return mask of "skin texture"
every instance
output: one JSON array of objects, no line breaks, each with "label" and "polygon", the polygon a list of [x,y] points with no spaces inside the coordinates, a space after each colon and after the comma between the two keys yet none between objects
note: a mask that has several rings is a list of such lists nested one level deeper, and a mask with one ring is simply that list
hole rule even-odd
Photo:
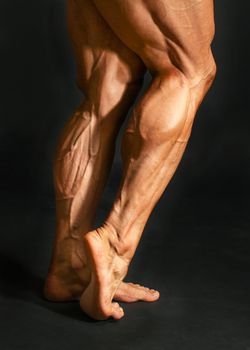
[{"label": "skin texture", "polygon": [[[118,320],[124,316],[124,311],[115,300],[128,301],[156,301],[159,297],[159,292],[134,284],[123,282],[149,216],[171,179],[181,159],[190,136],[196,112],[213,81],[216,73],[216,67],[211,50],[211,44],[214,34],[213,0],[207,0],[97,0],[68,0],[67,8],[69,32],[75,54],[78,74],[77,82],[85,97],[62,131],[55,154],[53,171],[55,188],[57,224],[51,264],[44,288],[44,294],[47,299],[58,301],[79,299],[82,310],[94,319],[101,320],[111,317]],[[153,78],[151,84],[132,111],[122,139],[121,150],[123,165],[122,179],[111,209],[100,227],[93,229],[96,210],[112,164],[117,133],[129,109],[141,88],[144,74],[148,68]]]}]

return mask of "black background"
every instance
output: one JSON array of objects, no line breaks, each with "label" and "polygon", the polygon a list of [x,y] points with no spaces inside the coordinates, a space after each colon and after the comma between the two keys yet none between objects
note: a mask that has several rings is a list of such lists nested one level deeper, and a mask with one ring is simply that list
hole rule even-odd
[{"label": "black background", "polygon": [[[58,134],[66,120],[80,101],[81,95],[75,84],[75,67],[65,23],[65,0],[35,0],[18,1],[1,0],[0,5],[1,111],[0,140],[1,229],[0,262],[1,283],[0,287],[1,317],[0,350],[33,349],[149,349],[222,350],[250,348],[250,288],[249,175],[250,171],[249,158],[250,152],[249,139],[250,129],[249,106],[249,4],[245,1],[218,0],[215,4],[216,32],[213,48],[218,68],[217,79],[198,112],[188,146],[178,169],[148,221],[144,234],[132,263],[127,279],[160,290],[162,298],[154,303],[124,304],[125,316],[119,323],[111,320],[95,322],[82,313],[77,302],[57,304],[43,300],[41,292],[51,253],[55,222],[52,176],[52,156]],[[110,207],[118,185],[121,171],[119,148],[122,129],[118,140],[115,161],[97,216],[98,225]]]}]

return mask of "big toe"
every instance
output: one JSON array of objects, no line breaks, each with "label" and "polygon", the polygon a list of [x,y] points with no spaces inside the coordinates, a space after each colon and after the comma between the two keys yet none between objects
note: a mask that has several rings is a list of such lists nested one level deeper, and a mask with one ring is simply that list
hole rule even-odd
[{"label": "big toe", "polygon": [[117,320],[121,319],[124,315],[124,311],[122,307],[116,302],[112,302],[112,311],[110,316]]},{"label": "big toe", "polygon": [[82,296],[80,300],[80,305],[82,309],[87,315],[96,320],[105,320],[109,318],[113,318],[117,320],[121,319],[124,315],[124,311],[117,302],[111,302],[107,305],[106,303],[102,305],[96,303],[91,305],[91,302]]}]

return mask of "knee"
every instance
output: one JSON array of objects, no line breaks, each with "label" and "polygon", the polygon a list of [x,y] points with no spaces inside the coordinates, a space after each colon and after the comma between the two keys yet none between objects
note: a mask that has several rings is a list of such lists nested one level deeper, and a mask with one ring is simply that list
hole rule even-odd
[{"label": "knee", "polygon": [[195,62],[192,62],[184,68],[184,73],[190,83],[191,88],[195,89],[199,92],[201,93],[202,97],[203,98],[211,86],[215,79],[217,71],[217,66],[213,55],[211,51],[210,52],[208,56],[209,57],[200,58],[199,60],[199,64]]},{"label": "knee", "polygon": [[216,63],[212,54],[211,54],[206,62],[202,59],[200,65],[195,65],[191,68],[191,72],[187,70],[186,76],[188,80],[190,85],[190,89],[192,104],[191,112],[192,116],[191,116],[194,120],[197,110],[211,87],[216,77],[217,69]]},{"label": "knee", "polygon": [[205,95],[208,90],[209,90],[213,83],[216,77],[217,71],[217,66],[215,61],[213,59],[213,61],[203,80],[204,80],[205,89]]}]

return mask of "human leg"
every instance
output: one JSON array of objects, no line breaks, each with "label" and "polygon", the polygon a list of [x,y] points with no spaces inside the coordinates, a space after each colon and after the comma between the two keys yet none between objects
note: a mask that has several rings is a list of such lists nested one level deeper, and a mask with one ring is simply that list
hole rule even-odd
[{"label": "human leg", "polygon": [[[86,234],[83,239],[86,248],[88,264],[91,268],[91,281],[81,298],[80,304],[83,310],[95,319],[104,319],[108,317],[121,318],[124,314],[122,309],[112,303],[115,292],[128,271],[129,264],[134,254],[149,216],[173,175],[180,161],[189,138],[197,109],[213,81],[216,69],[210,46],[213,37],[212,2],[193,0],[175,2],[167,0],[161,2],[163,7],[158,8],[154,1],[129,1],[113,0],[112,7],[99,0],[93,0],[101,14],[124,43],[138,54],[153,74],[152,84],[133,110],[129,123],[122,140],[123,176],[111,210],[100,227]],[[168,10],[163,19],[164,9]],[[197,36],[191,37],[192,32]],[[147,26],[143,25],[147,19]]]},{"label": "human leg", "polygon": [[[85,96],[83,101],[65,125],[60,137],[54,159],[53,170],[56,199],[56,234],[51,262],[43,293],[47,299],[61,301],[79,298],[90,279],[90,274],[86,265],[82,243],[79,235],[92,229],[98,203],[112,164],[117,134],[122,123],[141,86],[145,68],[140,59],[116,38],[89,0],[69,0],[67,4],[68,26],[77,64],[77,84]],[[134,301],[140,299],[151,301],[155,300],[146,288],[124,283],[117,292],[116,298],[126,301]]]}]

